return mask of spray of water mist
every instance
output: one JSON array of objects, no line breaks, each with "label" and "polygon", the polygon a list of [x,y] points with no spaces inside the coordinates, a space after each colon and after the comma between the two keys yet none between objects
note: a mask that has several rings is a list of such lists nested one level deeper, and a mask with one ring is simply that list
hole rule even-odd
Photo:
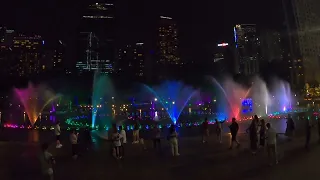
[{"label": "spray of water mist", "polygon": [[166,82],[165,82],[159,86],[152,88],[146,85],[143,86],[158,100],[158,101],[166,111],[172,122],[173,122],[175,125],[178,120],[182,112],[186,105],[190,100],[196,93],[198,91],[196,91],[192,88],[184,85],[183,83],[179,82],[172,81],[168,81]]},{"label": "spray of water mist", "polygon": [[49,89],[45,86],[35,86],[31,83],[29,83],[27,88],[23,88],[21,89],[15,88],[14,91],[18,98],[22,104],[26,113],[27,113],[29,119],[32,126],[35,124],[39,116],[46,106],[57,98],[61,96],[60,95],[56,95]]},{"label": "spray of water mist", "polygon": [[[100,113],[111,114],[112,112],[111,107],[105,105],[103,101],[109,101],[110,103],[113,99],[114,95],[114,88],[111,80],[107,75],[96,72],[94,75],[93,85],[92,98],[92,128],[95,128],[97,124],[97,118],[99,114]],[[105,116],[100,122],[101,125],[106,125],[107,127],[111,125],[112,121],[112,116]]]}]

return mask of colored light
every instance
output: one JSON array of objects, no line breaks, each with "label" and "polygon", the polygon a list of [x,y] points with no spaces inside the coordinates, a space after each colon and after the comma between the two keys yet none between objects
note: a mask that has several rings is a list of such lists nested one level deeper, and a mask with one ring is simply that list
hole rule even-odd
[{"label": "colored light", "polygon": [[222,43],[217,45],[219,46],[217,47],[225,47],[229,45],[228,43]]}]

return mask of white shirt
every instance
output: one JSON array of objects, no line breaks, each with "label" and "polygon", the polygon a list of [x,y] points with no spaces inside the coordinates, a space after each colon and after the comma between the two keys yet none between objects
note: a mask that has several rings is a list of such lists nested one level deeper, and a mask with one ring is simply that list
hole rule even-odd
[{"label": "white shirt", "polygon": [[125,144],[127,143],[126,136],[126,131],[125,130],[121,130],[120,132],[120,136],[122,139],[122,143]]},{"label": "white shirt", "polygon": [[60,135],[61,131],[60,126],[61,125],[57,124],[54,129],[55,135],[58,135],[56,136]]},{"label": "white shirt", "polygon": [[120,142],[121,135],[118,133],[114,133],[112,134],[112,138],[114,145],[114,146],[119,147],[121,146],[121,140]]},{"label": "white shirt", "polygon": [[266,135],[267,139],[267,144],[274,145],[272,144],[276,144],[277,135],[276,131],[272,128],[269,128],[267,131]]},{"label": "white shirt", "polygon": [[43,173],[45,173],[49,170],[48,169],[52,168],[51,160],[52,156],[52,154],[47,151],[43,152],[39,155],[39,157]]},{"label": "white shirt", "polygon": [[77,144],[78,140],[78,135],[73,133],[71,133],[70,138],[71,144]]}]

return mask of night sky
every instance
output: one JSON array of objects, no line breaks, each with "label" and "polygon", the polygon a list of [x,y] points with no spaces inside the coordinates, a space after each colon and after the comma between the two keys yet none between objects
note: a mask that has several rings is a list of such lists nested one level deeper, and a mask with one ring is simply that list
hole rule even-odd
[{"label": "night sky", "polygon": [[[116,13],[118,33],[117,35],[119,43],[130,43],[138,41],[148,41],[151,34],[156,32],[157,28],[157,18],[161,15],[170,16],[174,18],[178,25],[180,46],[183,58],[199,61],[206,58],[206,55],[218,40],[228,40],[232,38],[232,28],[235,23],[254,23],[263,28],[277,29],[281,28],[283,17],[281,4],[280,0],[259,1],[255,0],[225,0],[221,1],[205,0],[190,1],[174,0],[115,0],[117,11]],[[43,36],[49,44],[60,39],[66,42],[70,54],[75,41],[74,38],[77,33],[77,29],[83,8],[88,4],[98,2],[91,0],[9,0],[11,1],[1,2],[0,11],[0,25],[9,27],[21,32],[25,32],[36,33]]]}]

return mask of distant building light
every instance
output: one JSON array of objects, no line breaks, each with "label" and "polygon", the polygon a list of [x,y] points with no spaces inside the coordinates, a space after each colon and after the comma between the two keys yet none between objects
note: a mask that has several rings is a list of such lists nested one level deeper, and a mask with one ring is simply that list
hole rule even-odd
[{"label": "distant building light", "polygon": [[215,63],[219,61],[225,59],[223,58],[215,58],[214,60],[214,64]]},{"label": "distant building light", "polygon": [[161,19],[167,19],[171,20],[173,18],[170,17],[160,16]]},{"label": "distant building light", "polygon": [[15,31],[13,30],[6,30],[6,33],[13,33]]},{"label": "distant building light", "polygon": [[44,39],[42,42],[43,46],[45,43]]},{"label": "distant building light", "polygon": [[227,43],[222,43],[217,45],[219,46],[217,47],[224,47],[230,45]]},{"label": "distant building light", "polygon": [[83,16],[83,18],[90,19],[113,19],[113,17],[111,16]]},{"label": "distant building light", "polygon": [[144,44],[145,43],[136,43],[136,45],[140,46]]}]

